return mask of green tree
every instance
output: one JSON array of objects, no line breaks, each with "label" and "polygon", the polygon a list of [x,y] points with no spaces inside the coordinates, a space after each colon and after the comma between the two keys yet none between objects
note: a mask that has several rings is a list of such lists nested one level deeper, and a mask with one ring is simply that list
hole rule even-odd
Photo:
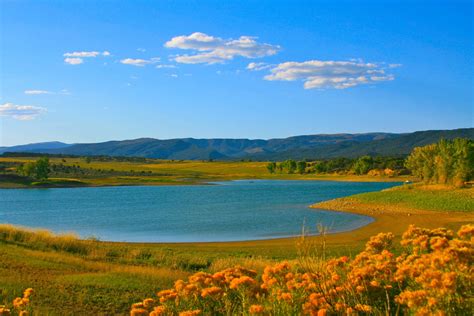
[{"label": "green tree", "polygon": [[306,171],[307,164],[306,161],[298,161],[297,166],[297,172],[300,174],[304,174]]},{"label": "green tree", "polygon": [[453,178],[454,168],[454,162],[453,151],[454,147],[452,142],[443,139],[437,144],[436,153],[434,159],[435,169],[436,183],[446,184]]},{"label": "green tree", "polygon": [[42,157],[36,161],[35,176],[36,179],[41,180],[45,180],[49,177],[50,169],[50,165],[49,158],[47,157]]},{"label": "green tree", "polygon": [[287,170],[289,174],[293,174],[295,171],[297,167],[296,161],[289,159],[290,160],[286,160],[285,163]]},{"label": "green tree", "polygon": [[453,184],[457,186],[463,186],[465,182],[470,180],[474,178],[474,142],[467,139],[455,139],[453,142],[453,155],[454,159],[453,168]]},{"label": "green tree", "polygon": [[314,172],[320,174],[318,173],[323,173],[327,172],[327,166],[326,162],[323,161],[315,163],[313,168]]},{"label": "green tree", "polygon": [[28,177],[31,177],[41,181],[47,179],[49,175],[50,171],[50,167],[49,158],[45,157],[43,157],[34,162],[29,162],[24,164],[19,167],[18,166],[17,172],[21,175]]},{"label": "green tree", "polygon": [[35,162],[29,162],[25,163],[18,168],[17,171],[20,175],[28,177],[33,177],[35,176],[36,164]]},{"label": "green tree", "polygon": [[372,170],[373,158],[369,156],[362,156],[354,163],[353,167],[353,171],[358,175],[367,174],[367,173],[371,168]]},{"label": "green tree", "polygon": [[474,142],[468,139],[455,139],[451,141],[442,140],[435,144],[428,145],[421,147],[414,148],[412,152],[407,159],[405,165],[412,173],[426,183],[430,183],[453,184],[457,186],[462,186],[467,181],[473,179],[474,175]]},{"label": "green tree", "polygon": [[267,164],[267,169],[271,174],[275,173],[277,166],[275,162],[271,162]]},{"label": "green tree", "polygon": [[276,166],[277,171],[280,173],[284,172],[283,171],[283,163],[277,163]]}]

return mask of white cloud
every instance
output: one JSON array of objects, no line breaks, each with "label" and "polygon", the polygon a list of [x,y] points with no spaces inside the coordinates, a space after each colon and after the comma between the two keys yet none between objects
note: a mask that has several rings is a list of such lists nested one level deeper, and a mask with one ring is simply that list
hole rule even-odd
[{"label": "white cloud", "polygon": [[106,56],[106,57],[111,55],[109,51],[97,52],[99,51],[78,51],[74,52],[68,52],[63,54],[64,57],[66,57],[64,60],[65,63],[73,65],[78,65],[83,63],[84,62],[83,58],[94,58],[98,56]]},{"label": "white cloud", "polygon": [[146,49],[142,48],[137,48],[137,51],[142,52],[146,52]]},{"label": "white cloud", "polygon": [[176,48],[186,50],[193,50],[199,52],[193,55],[179,55],[173,58],[176,62],[190,64],[206,63],[207,64],[222,63],[232,59],[237,56],[248,58],[256,58],[274,55],[280,50],[279,46],[256,42],[257,37],[242,36],[238,39],[224,39],[208,35],[200,32],[196,32],[188,36],[184,35],[175,37],[165,43],[165,47],[170,48]]},{"label": "white cloud", "polygon": [[252,62],[251,64],[250,62],[246,68],[248,70],[255,71],[259,71],[273,67],[272,66],[272,65],[262,62],[258,63]]},{"label": "white cloud", "polygon": [[78,65],[83,63],[83,59],[81,58],[69,58],[69,57],[64,59],[64,62],[71,65]]},{"label": "white cloud", "polygon": [[396,64],[390,64],[388,65],[390,69],[391,68],[397,68],[402,66],[402,64],[398,64],[400,63]]},{"label": "white cloud", "polygon": [[37,90],[32,89],[28,90],[25,90],[24,93],[28,95],[47,95],[45,94],[52,95],[56,94],[65,95],[70,95],[70,93],[67,89],[63,89],[58,92],[43,90]]},{"label": "white cloud", "polygon": [[18,120],[30,120],[35,119],[39,115],[47,111],[45,108],[35,106],[27,105],[16,105],[12,103],[6,103],[1,105],[0,106],[0,116],[7,117],[11,117]]},{"label": "white cloud", "polygon": [[156,57],[148,60],[144,59],[138,59],[128,58],[120,60],[120,63],[128,65],[131,65],[135,66],[142,67],[148,64],[151,64],[156,63],[160,61],[160,58]]},{"label": "white cloud", "polygon": [[106,56],[110,56],[110,52],[106,51],[101,52],[103,53],[96,51],[81,51],[79,52],[66,53],[62,55],[65,57],[76,57],[83,58],[96,57],[100,55]]},{"label": "white cloud", "polygon": [[171,74],[170,76],[174,78],[177,78],[179,76],[176,74]]},{"label": "white cloud", "polygon": [[389,75],[385,76],[372,76],[369,78],[373,81],[389,81],[394,80],[394,76],[392,75]]},{"label": "white cloud", "polygon": [[328,61],[313,60],[304,62],[286,62],[278,65],[270,70],[270,74],[264,77],[265,80],[274,81],[293,81],[300,80],[304,82],[304,89],[310,89],[317,88],[321,89],[330,88],[343,89],[364,84],[376,83],[382,81],[394,80],[394,76],[390,74],[386,75],[384,70],[380,65],[373,63],[366,63],[359,61]]},{"label": "white cloud", "polygon": [[36,95],[49,94],[53,94],[53,92],[44,90],[25,90],[24,93],[28,95]]},{"label": "white cloud", "polygon": [[177,68],[176,65],[170,64],[160,64],[156,66],[157,69],[170,68]]}]

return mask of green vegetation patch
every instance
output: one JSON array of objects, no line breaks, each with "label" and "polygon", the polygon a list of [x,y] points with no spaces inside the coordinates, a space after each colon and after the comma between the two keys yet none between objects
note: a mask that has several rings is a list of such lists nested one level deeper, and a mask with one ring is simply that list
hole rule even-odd
[{"label": "green vegetation patch", "polygon": [[390,189],[379,192],[363,193],[352,197],[358,200],[367,203],[396,205],[400,204],[408,208],[423,210],[438,211],[455,211],[470,212],[474,211],[474,195],[472,189],[441,189],[435,187],[431,189],[429,187],[423,188],[415,188],[412,186],[402,186],[404,187]]}]

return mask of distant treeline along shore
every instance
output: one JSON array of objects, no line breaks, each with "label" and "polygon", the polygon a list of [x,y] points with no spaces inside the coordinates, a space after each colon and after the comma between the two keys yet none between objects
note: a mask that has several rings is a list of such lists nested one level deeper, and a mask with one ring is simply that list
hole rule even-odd
[{"label": "distant treeline along shore", "polygon": [[[442,140],[437,143],[414,148],[412,152],[406,157],[389,157],[365,155],[357,158],[339,158],[319,160],[297,160],[289,159],[279,162],[269,162],[266,166],[269,174],[326,174],[382,176],[391,177],[405,175],[411,175],[427,183],[449,184],[460,187],[473,180],[474,176],[474,141],[464,138],[459,138],[452,140]],[[143,177],[150,176],[160,177],[171,175],[147,170],[117,170],[113,169],[84,167],[94,161],[154,163],[159,163],[163,161],[138,157],[111,157],[105,156],[93,157],[89,156],[80,158],[83,164],[66,164],[65,156],[44,155],[35,160],[0,161],[0,174],[7,179],[18,177],[22,180],[46,181],[49,177],[62,178],[69,178],[73,177],[81,179],[100,176],[104,177],[137,176]],[[21,157],[21,153],[5,153],[3,157]],[[50,157],[55,157],[55,163],[50,162]],[[41,155],[28,153],[28,157]]]}]

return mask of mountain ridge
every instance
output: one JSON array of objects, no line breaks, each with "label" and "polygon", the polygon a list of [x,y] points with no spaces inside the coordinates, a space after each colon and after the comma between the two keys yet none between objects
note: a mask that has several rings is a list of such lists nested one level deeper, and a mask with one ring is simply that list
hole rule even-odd
[{"label": "mountain ridge", "polygon": [[6,152],[26,152],[88,156],[106,155],[111,156],[133,156],[151,158],[182,160],[205,160],[209,159],[224,160],[254,159],[259,160],[306,159],[320,159],[342,157],[352,158],[363,155],[372,155],[399,156],[408,154],[414,147],[436,142],[442,138],[450,139],[458,137],[463,137],[474,139],[474,128],[462,128],[451,130],[436,130],[420,131],[409,133],[385,133],[381,132],[367,133],[356,133],[320,134],[293,136],[286,138],[256,139],[240,138],[179,138],[167,139],[141,138],[125,140],[116,140],[97,143],[89,143],[67,144],[60,142],[53,142],[39,143],[7,147],[0,147],[0,154]]}]

